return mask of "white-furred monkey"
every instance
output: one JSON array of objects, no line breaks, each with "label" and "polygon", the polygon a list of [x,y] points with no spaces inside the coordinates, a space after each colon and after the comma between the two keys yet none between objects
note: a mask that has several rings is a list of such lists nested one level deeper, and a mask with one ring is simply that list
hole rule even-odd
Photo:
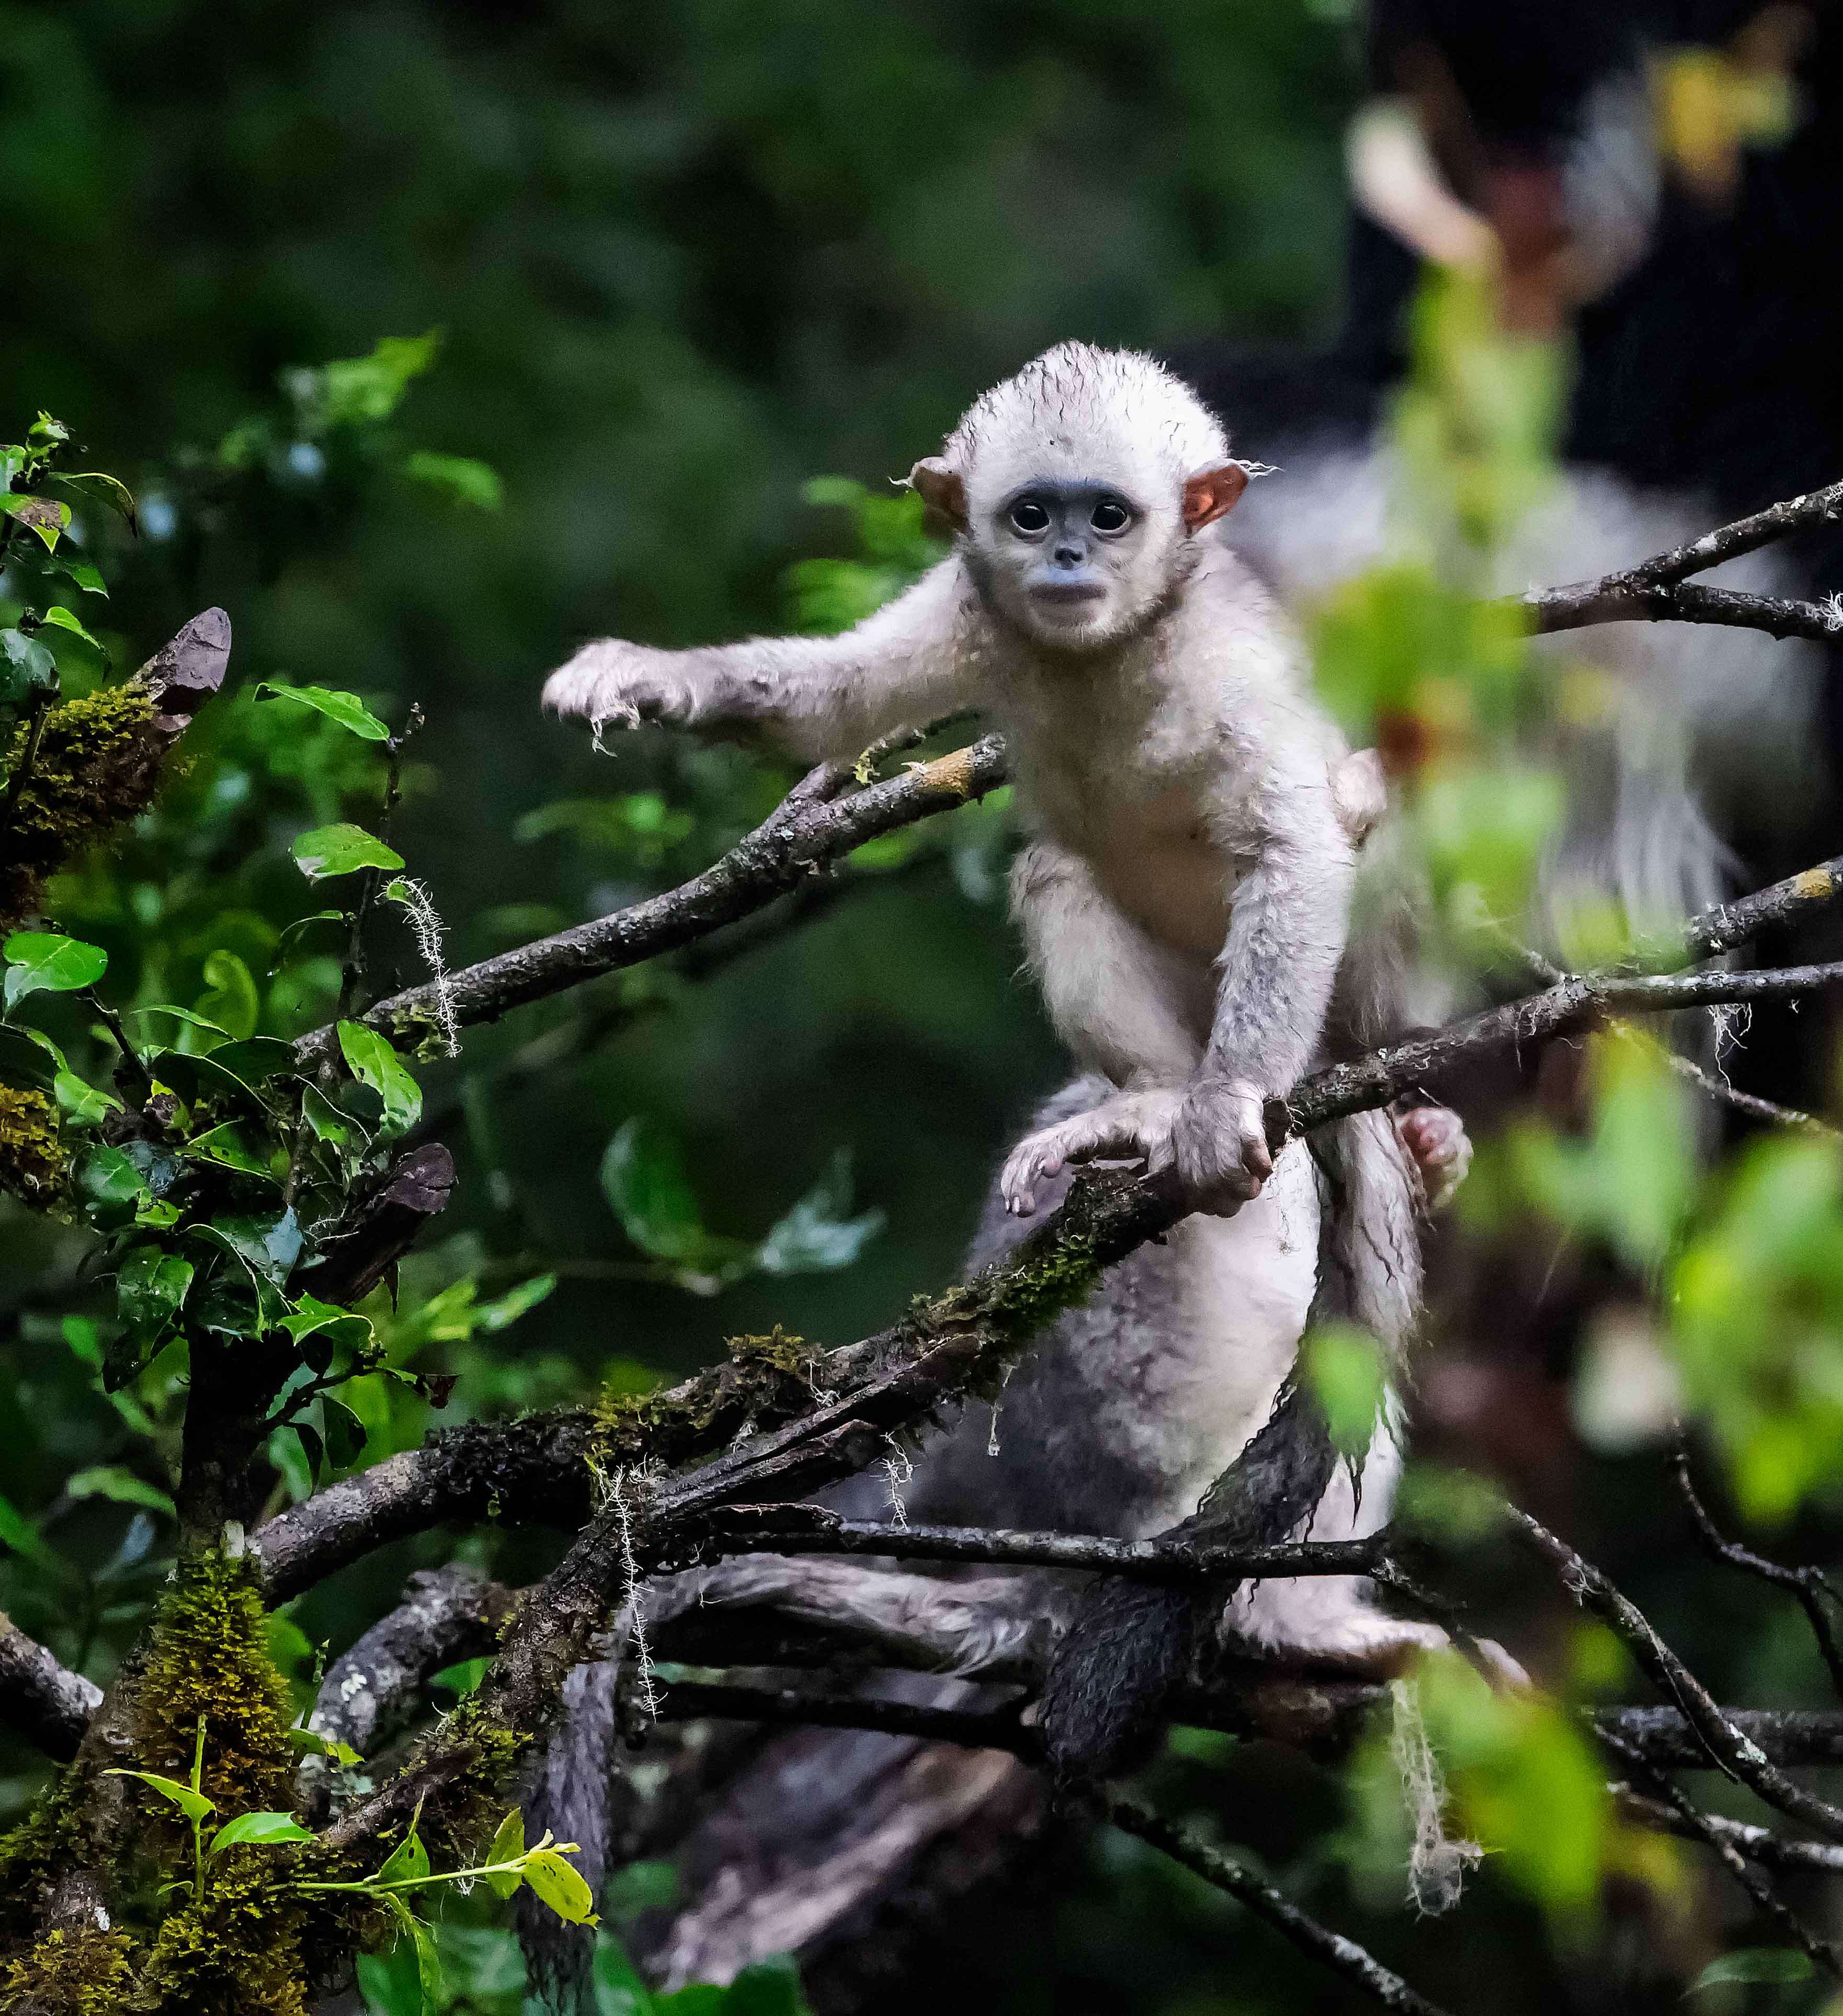
[{"label": "white-furred monkey", "polygon": [[[1049,1104],[1006,1163],[971,1257],[996,1258],[1061,1193],[1073,1162],[1103,1156],[1167,1169],[1198,1213],[1117,1268],[1040,1342],[1007,1387],[995,1437],[981,1406],[923,1452],[902,1496],[913,1517],[1141,1536],[1185,1522],[1239,1456],[1244,1492],[1229,1522],[1247,1540],[1369,1532],[1387,1518],[1397,1464],[1391,1423],[1380,1425],[1359,1480],[1334,1458],[1313,1409],[1282,1399],[1308,1322],[1327,1316],[1357,1322],[1398,1355],[1419,1313],[1420,1213],[1463,1172],[1466,1140],[1453,1115],[1362,1114],[1269,1155],[1262,1109],[1319,1060],[1384,1034],[1381,961],[1345,956],[1359,850],[1383,802],[1374,759],[1352,756],[1313,697],[1303,646],[1265,588],[1236,557],[1219,526],[1249,481],[1217,421],[1184,384],[1146,357],[1062,344],[981,398],[910,481],[956,536],[953,552],[905,594],[846,634],[669,652],[612,639],[588,645],[547,683],[548,704],[596,723],[751,729],[808,758],[851,758],[891,729],[976,707],[1006,733],[1030,837],[1012,876],[1013,905],[1053,1020],[1086,1074]],[[1146,1690],[1104,1669],[1122,1637],[1168,1665],[1188,1646],[1188,1603],[1163,1590],[1114,1590],[1132,1616],[1108,1620],[1047,1701],[1053,1748],[1078,1769],[1118,1755]],[[1385,1674],[1445,1634],[1373,1607],[1362,1582],[1323,1579],[1263,1584],[1234,1597],[1230,1626],[1263,1643]],[[916,1618],[966,1593],[963,1585],[848,1562],[752,1557],[701,1579],[702,1598]],[[1078,1615],[1084,1593],[1050,1576],[991,1582],[981,1643]],[[695,1906],[665,1967],[671,1978],[723,1978],[756,1955],[739,1923],[699,1932]],[[547,1823],[588,1845],[596,1832],[591,1762],[569,1754],[567,1728],[547,1771]],[[877,1517],[882,1478],[855,1480],[832,1500]]]},{"label": "white-furred monkey", "polygon": [[1037,1183],[1072,1158],[1111,1153],[1169,1168],[1197,1208],[1226,1213],[1257,1193],[1271,1168],[1261,1108],[1300,1077],[1316,1053],[1345,938],[1355,852],[1352,826],[1371,817],[1362,761],[1334,781],[1348,751],[1311,695],[1303,651],[1269,596],[1214,531],[1248,483],[1216,420],[1187,388],[1147,358],[1063,344],[982,398],[910,481],[956,535],[955,552],[903,596],[845,635],[669,652],[610,640],[589,645],[549,681],[546,702],[602,725],[650,719],[709,727],[749,722],[807,758],[851,758],[890,729],[976,706],[1004,729],[1035,836],[1013,876],[1013,902],[1053,1021],[1080,1061],[1117,1089],[1098,1110],[1042,1129],[1013,1154],[1003,1179],[1010,1208],[1028,1216]]}]

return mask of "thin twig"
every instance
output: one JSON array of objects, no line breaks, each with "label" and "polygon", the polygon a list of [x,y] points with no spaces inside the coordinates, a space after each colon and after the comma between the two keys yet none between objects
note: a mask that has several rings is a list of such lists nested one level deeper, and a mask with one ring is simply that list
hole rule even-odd
[{"label": "thin twig", "polygon": [[1843,1811],[1799,1786],[1769,1760],[1757,1744],[1733,1723],[1641,1613],[1604,1575],[1531,1517],[1514,1507],[1505,1507],[1511,1528],[1556,1569],[1564,1586],[1577,1601],[1590,1607],[1608,1622],[1658,1686],[1675,1701],[1716,1766],[1771,1805],[1834,1841],[1843,1841]]},{"label": "thin twig", "polygon": [[1686,1795],[1662,1771],[1651,1766],[1632,1747],[1602,1732],[1600,1741],[1650,1785],[1665,1806],[1682,1822],[1683,1830],[1712,1849],[1754,1903],[1824,1972],[1843,1980],[1843,1968],[1830,1942],[1820,1940],[1778,1895],[1770,1883],[1748,1859],[1739,1845]]},{"label": "thin twig", "polygon": [[[515,1008],[686,945],[750,913],[800,885],[815,868],[841,858],[871,839],[983,796],[1006,780],[1007,760],[999,737],[989,736],[841,800],[803,803],[792,818],[776,813],[710,867],[678,889],[463,970],[448,977],[456,1021],[463,1027],[495,1020]],[[412,1042],[434,1015],[434,989],[424,985],[405,991],[369,1008],[362,1019],[398,1042]],[[307,1070],[333,1053],[336,1040],[329,1026],[296,1040],[297,1062]]]},{"label": "thin twig", "polygon": [[1675,1805],[1645,1795],[1628,1784],[1615,1782],[1607,1787],[1622,1813],[1650,1829],[1703,1840],[1712,1833],[1751,1859],[1769,1867],[1790,1870],[1814,1870],[1831,1874],[1843,1874],[1843,1845],[1784,1838],[1767,1828],[1702,1812],[1698,1826],[1692,1827]]},{"label": "thin twig", "polygon": [[1617,1020],[1608,1025],[1619,1039],[1664,1062],[1674,1072],[1718,1103],[1750,1118],[1775,1125],[1843,1139],[1843,1131],[1823,1118],[1741,1090],[1683,1055],[1672,1051],[1646,1031]]},{"label": "thin twig", "polygon": [[1111,1824],[1148,1842],[1211,1885],[1235,1898],[1312,1958],[1323,1964],[1388,2009],[1409,2016],[1443,2016],[1443,2012],[1355,1942],[1321,1924],[1267,1883],[1220,1851],[1132,1798],[1111,1793],[1099,1800],[1098,1810]]},{"label": "thin twig", "polygon": [[1699,1497],[1691,1478],[1687,1448],[1679,1445],[1674,1458],[1678,1485],[1704,1545],[1715,1558],[1776,1586],[1792,1591],[1805,1612],[1836,1691],[1843,1696],[1843,1647],[1840,1647],[1833,1621],[1823,1599],[1843,1607],[1843,1596],[1820,1569],[1811,1565],[1787,1568],[1724,1538]]},{"label": "thin twig", "polygon": [[8,779],[3,803],[0,801],[0,823],[12,823],[20,796],[34,770],[47,718],[56,697],[55,692],[39,691],[33,695],[21,756]]},{"label": "thin twig", "polygon": [[[357,1006],[365,970],[364,930],[377,898],[385,871],[373,866],[362,871],[358,895],[348,917],[347,941],[337,1013],[339,1019],[347,1019]],[[386,787],[376,837],[387,846],[395,813],[401,801],[403,748],[424,722],[420,705],[412,704],[401,733],[387,737],[383,746],[387,761]],[[440,978],[428,987],[439,1022],[445,987]]]}]

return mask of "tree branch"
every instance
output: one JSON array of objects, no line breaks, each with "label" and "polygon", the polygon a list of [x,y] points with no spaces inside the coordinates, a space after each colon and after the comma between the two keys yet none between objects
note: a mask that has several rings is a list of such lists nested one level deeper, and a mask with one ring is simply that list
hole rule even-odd
[{"label": "tree branch", "polygon": [[1843,608],[1834,599],[1822,604],[1686,584],[1686,578],[1805,530],[1843,520],[1843,483],[1782,502],[1715,530],[1674,549],[1592,581],[1528,592],[1517,600],[1532,615],[1535,634],[1551,634],[1603,622],[1631,620],[1683,621],[1758,629],[1779,638],[1803,637],[1827,643],[1843,635]]},{"label": "tree branch", "polygon": [[[1006,778],[1006,758],[999,737],[991,736],[841,799],[816,797],[782,807],[715,863],[679,888],[455,973],[447,981],[455,1017],[462,1027],[497,1020],[509,1010],[686,944],[794,889],[815,869],[890,831],[984,796]],[[433,985],[409,989],[373,1006],[362,1019],[399,1043],[412,1042],[432,1024],[436,1010]],[[298,1067],[308,1070],[333,1055],[336,1039],[329,1026],[297,1039]]]},{"label": "tree branch", "polygon": [[103,1690],[85,1676],[63,1667],[50,1651],[24,1633],[0,1612],[0,1723],[61,1764],[74,1758],[89,1720],[103,1699]]}]

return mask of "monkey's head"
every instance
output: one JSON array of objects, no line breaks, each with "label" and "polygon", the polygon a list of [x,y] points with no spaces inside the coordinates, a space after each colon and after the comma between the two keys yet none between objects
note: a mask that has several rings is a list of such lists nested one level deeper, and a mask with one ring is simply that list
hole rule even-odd
[{"label": "monkey's head", "polygon": [[1190,387],[1147,356],[1071,343],[1057,345],[974,403],[949,437],[941,455],[917,463],[909,479],[936,520],[952,528],[985,603],[1002,621],[1050,650],[1083,653],[1114,646],[1153,619],[1201,557],[1197,535],[1231,509],[1247,484],[1247,469],[1230,458],[1224,430]]}]

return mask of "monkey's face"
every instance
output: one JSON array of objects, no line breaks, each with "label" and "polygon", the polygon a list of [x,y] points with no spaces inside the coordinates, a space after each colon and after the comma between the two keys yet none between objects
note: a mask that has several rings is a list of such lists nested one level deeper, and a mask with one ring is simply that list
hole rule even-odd
[{"label": "monkey's face", "polygon": [[976,574],[988,600],[1007,622],[1052,651],[1086,653],[1115,643],[1143,622],[1158,604],[1168,581],[1175,514],[1154,513],[1121,484],[1105,480],[1034,476],[1006,487],[968,527]]}]

